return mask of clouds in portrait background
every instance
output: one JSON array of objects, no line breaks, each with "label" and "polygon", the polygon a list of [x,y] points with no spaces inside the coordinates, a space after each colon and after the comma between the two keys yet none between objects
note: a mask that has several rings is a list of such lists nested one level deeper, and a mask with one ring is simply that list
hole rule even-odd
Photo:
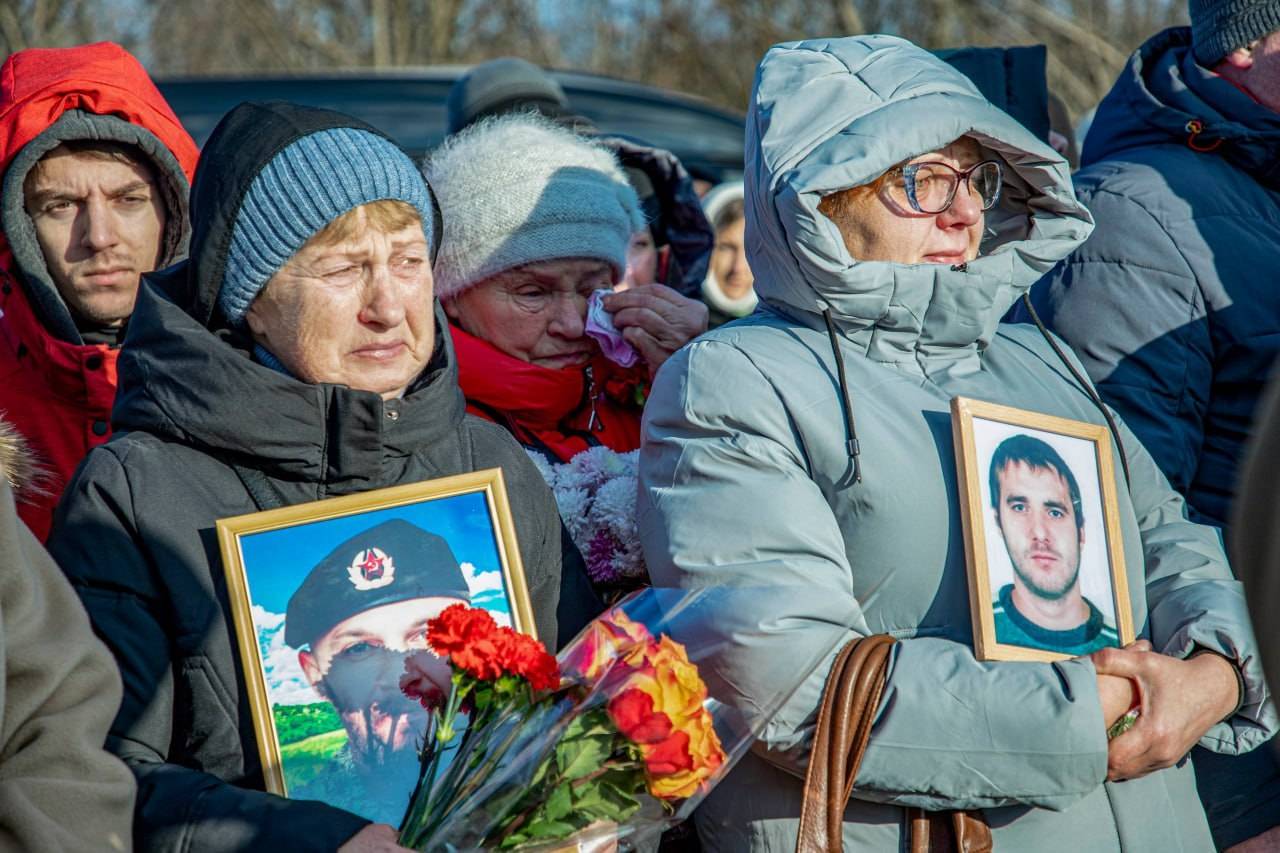
[{"label": "clouds in portrait background", "polygon": [[998,445],[1009,436],[1024,434],[1043,440],[1054,448],[1070,468],[1079,486],[1085,522],[1084,526],[1085,542],[1082,549],[1080,575],[1082,592],[1102,613],[1107,624],[1116,626],[1115,607],[1106,542],[1104,519],[1094,442],[1084,439],[973,417],[973,429],[979,477],[991,596],[993,601],[1001,588],[1014,580],[1013,568],[994,514],[989,482],[991,460]]},{"label": "clouds in portrait background", "polygon": [[314,566],[344,540],[385,521],[398,518],[446,538],[459,561],[471,593],[473,605],[488,610],[500,625],[512,625],[510,600],[501,569],[498,548],[485,494],[480,491],[371,511],[242,536],[240,541],[253,616],[270,704],[297,705],[322,701],[310,686],[298,664],[297,650],[284,643],[285,612],[288,600]]}]

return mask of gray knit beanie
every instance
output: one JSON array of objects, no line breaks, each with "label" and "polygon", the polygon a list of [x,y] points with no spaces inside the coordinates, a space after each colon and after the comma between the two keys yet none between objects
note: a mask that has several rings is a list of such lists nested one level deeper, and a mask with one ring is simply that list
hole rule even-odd
[{"label": "gray knit beanie", "polygon": [[389,140],[364,130],[340,127],[319,131],[297,139],[274,156],[252,182],[237,214],[217,303],[230,324],[239,327],[251,303],[270,279],[308,240],[336,218],[361,205],[380,200],[401,200],[416,208],[429,243],[433,232],[432,204],[426,184],[411,159]]},{"label": "gray knit beanie", "polygon": [[645,226],[637,196],[611,151],[542,117],[524,114],[488,118],[463,130],[430,156],[425,169],[441,209],[444,231],[434,271],[436,293],[444,299],[496,274],[527,263],[567,258],[592,258],[610,263],[619,279],[625,269],[627,248],[631,235]]},{"label": "gray knit beanie", "polygon": [[1190,0],[1190,13],[1194,54],[1198,63],[1207,69],[1216,66],[1226,54],[1280,29],[1280,0]]}]

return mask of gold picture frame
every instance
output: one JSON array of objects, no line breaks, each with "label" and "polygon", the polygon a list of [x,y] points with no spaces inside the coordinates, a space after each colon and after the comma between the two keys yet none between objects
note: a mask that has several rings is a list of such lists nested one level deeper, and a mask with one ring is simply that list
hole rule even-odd
[{"label": "gold picture frame", "polygon": [[[382,718],[375,718],[378,704],[350,716],[351,699],[337,700],[337,687],[325,681],[332,673],[319,662],[325,651],[353,641],[352,617],[376,632],[395,632],[396,614],[421,601],[423,607],[444,607],[453,595],[491,612],[499,623],[536,637],[532,607],[501,469],[496,468],[221,519],[215,524],[266,788],[271,793],[319,799],[377,821],[399,824],[394,804],[381,814],[381,794],[362,811],[344,792],[353,785],[326,777],[326,760],[353,773],[357,752],[408,761],[399,751],[414,739],[397,733],[402,717],[393,717],[387,737],[374,751]],[[363,638],[333,655],[330,661],[344,660],[343,672],[370,672],[345,665],[352,655],[388,654],[369,691],[383,690],[396,656],[404,657],[394,638],[379,649],[377,639]],[[342,616],[367,601],[371,606],[343,618],[339,641],[331,630],[302,645],[290,634],[290,617],[297,632],[321,630],[328,616]],[[345,675],[343,691],[359,690],[360,678]],[[412,631],[422,647],[419,611],[414,611]],[[404,720],[426,714],[419,708],[402,708]],[[344,728],[308,735],[315,727],[333,726],[336,719]],[[281,744],[281,731],[301,739]],[[407,774],[404,802],[413,791]],[[398,697],[383,697],[382,705],[392,706]],[[412,763],[414,783],[418,764],[415,750]]]},{"label": "gold picture frame", "polygon": [[[978,660],[1052,661],[1074,657],[1102,646],[1122,646],[1134,641],[1134,630],[1118,508],[1111,436],[1107,427],[957,396],[951,406],[975,651]],[[1082,616],[1085,620],[1076,627],[1066,627]],[[993,590],[993,580],[1003,582]]]}]

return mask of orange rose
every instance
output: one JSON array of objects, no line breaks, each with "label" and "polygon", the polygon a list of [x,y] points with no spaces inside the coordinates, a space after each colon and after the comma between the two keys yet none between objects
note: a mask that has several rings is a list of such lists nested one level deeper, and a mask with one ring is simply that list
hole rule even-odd
[{"label": "orange rose", "polygon": [[661,799],[682,799],[693,795],[725,762],[725,754],[713,727],[711,717],[704,707],[707,689],[683,646],[663,634],[660,639],[635,648],[626,655],[625,668],[615,668],[613,675],[621,676],[618,693],[639,691],[652,699],[652,713],[664,715],[671,720],[672,734],[660,743],[641,743],[641,750],[645,759],[650,794]]},{"label": "orange rose", "polygon": [[688,717],[700,712],[707,695],[707,689],[696,668],[688,659],[685,647],[663,634],[660,640],[647,648],[647,661],[654,671],[654,691],[655,707],[673,717]]},{"label": "orange rose", "polygon": [[679,729],[681,719],[690,717],[701,711],[708,692],[695,666],[689,662],[684,647],[664,635],[660,640],[635,649],[626,656],[625,667],[615,669],[611,676],[619,681],[618,690],[630,688],[638,689],[649,695],[653,700],[655,710],[670,716]]},{"label": "orange rose", "polygon": [[642,748],[647,773],[651,781],[657,778],[668,777],[692,770],[693,766],[693,758],[688,748],[690,739],[686,732],[672,732],[665,738]]},{"label": "orange rose", "polygon": [[649,695],[637,689],[633,688],[621,691],[606,705],[609,716],[623,736],[637,744],[657,744],[668,738],[672,733],[672,723],[667,715],[655,711],[652,699]]},{"label": "orange rose", "polygon": [[687,798],[696,794],[724,763],[726,757],[718,737],[713,727],[710,714],[701,709],[699,714],[681,724],[677,723],[678,733],[687,735],[689,739],[687,747],[692,763],[691,769],[661,776],[650,776],[647,789],[654,797],[665,800],[674,800]]}]

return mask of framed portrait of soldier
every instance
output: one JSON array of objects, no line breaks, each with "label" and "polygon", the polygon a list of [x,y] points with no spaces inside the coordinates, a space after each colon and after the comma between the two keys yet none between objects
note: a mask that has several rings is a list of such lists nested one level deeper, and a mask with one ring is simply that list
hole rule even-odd
[{"label": "framed portrait of soldier", "polygon": [[[407,655],[427,648],[427,622],[452,604],[463,603],[489,611],[497,623],[533,635],[536,629],[500,468],[466,474],[223,519],[216,522],[230,600],[267,790],[287,797],[319,800],[375,821],[398,826],[419,776],[418,749],[429,719],[426,710],[399,690]],[[444,695],[450,690],[450,667],[441,659],[436,678]]]},{"label": "framed portrait of soldier", "polygon": [[981,660],[1057,660],[1086,655],[1101,648],[1132,643],[1134,635],[1118,510],[1111,435],[1106,427],[961,397],[951,401],[976,657]]}]

